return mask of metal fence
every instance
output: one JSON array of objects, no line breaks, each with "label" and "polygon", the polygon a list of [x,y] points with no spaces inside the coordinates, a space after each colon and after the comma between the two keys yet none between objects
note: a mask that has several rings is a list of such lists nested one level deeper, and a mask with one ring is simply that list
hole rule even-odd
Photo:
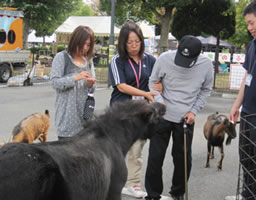
[{"label": "metal fence", "polygon": [[222,93],[237,94],[240,88],[241,83],[244,76],[245,71],[242,66],[243,65],[233,63],[229,64],[221,64],[217,66],[214,66],[215,70],[214,71],[214,82],[213,87],[214,91]]},{"label": "metal fence", "polygon": [[256,200],[256,145],[256,124],[255,126],[256,118],[256,114],[252,114],[254,115],[241,116],[240,123],[241,123],[240,132],[240,138],[239,149],[240,159],[239,168],[238,179],[237,192],[236,199],[238,200],[239,198],[239,194],[243,194],[243,196],[246,196],[245,200]]},{"label": "metal fence", "polygon": [[[243,75],[243,69],[240,64],[240,66],[236,66],[232,63],[225,64],[221,64],[216,67],[215,66],[214,84],[213,88],[215,92],[222,93],[236,94],[239,90]],[[97,83],[98,87],[105,87],[109,86],[108,69],[109,58],[108,55],[98,54],[93,57],[93,61],[94,60]],[[43,55],[40,55],[40,65],[36,65],[32,79],[34,81],[46,80],[51,72],[51,67],[52,57],[47,56]],[[13,76],[18,75],[22,75],[26,76],[31,71],[32,61],[25,68],[16,70],[13,72]],[[37,58],[33,58],[36,60]]]}]

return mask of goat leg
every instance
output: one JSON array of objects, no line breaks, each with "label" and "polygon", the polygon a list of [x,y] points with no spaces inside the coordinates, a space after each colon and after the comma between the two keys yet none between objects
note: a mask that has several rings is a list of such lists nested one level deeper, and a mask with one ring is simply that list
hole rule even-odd
[{"label": "goat leg", "polygon": [[207,161],[205,167],[206,168],[210,167],[209,161],[210,159],[211,150],[211,146],[209,142],[207,144],[208,153],[207,154]]},{"label": "goat leg", "polygon": [[214,159],[214,146],[212,146],[212,150],[210,154],[210,159]]},{"label": "goat leg", "polygon": [[224,158],[224,148],[222,144],[219,148],[220,150],[221,155],[221,159],[219,161],[217,165],[218,170],[222,170],[222,162]]}]

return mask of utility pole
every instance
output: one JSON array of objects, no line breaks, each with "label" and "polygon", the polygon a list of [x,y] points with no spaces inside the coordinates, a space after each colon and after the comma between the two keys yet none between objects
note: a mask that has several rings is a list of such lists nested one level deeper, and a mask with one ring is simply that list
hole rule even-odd
[{"label": "utility pole", "polygon": [[[112,58],[114,55],[114,51],[115,47],[114,42],[114,30],[115,14],[115,0],[112,0],[111,5],[111,25],[109,45],[109,55],[108,60],[110,64]],[[108,87],[110,87],[110,84],[111,86],[109,75],[108,77]]]}]

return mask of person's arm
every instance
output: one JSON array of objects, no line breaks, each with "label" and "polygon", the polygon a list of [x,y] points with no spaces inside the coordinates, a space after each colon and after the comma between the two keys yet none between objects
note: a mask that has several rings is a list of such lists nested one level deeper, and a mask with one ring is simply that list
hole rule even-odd
[{"label": "person's arm", "polygon": [[153,92],[147,92],[136,88],[125,83],[120,83],[122,84],[118,84],[117,87],[120,92],[131,95],[132,96],[143,96],[149,100],[149,101],[154,102],[154,96],[157,94]]},{"label": "person's arm", "polygon": [[229,120],[233,123],[238,120],[239,114],[240,112],[239,111],[240,107],[242,104],[244,96],[245,82],[247,74],[247,70],[246,72],[243,79],[241,83],[241,86],[238,94],[236,100],[235,100],[230,112],[229,116]]},{"label": "person's arm", "polygon": [[157,94],[155,97],[155,101],[162,103],[164,103],[164,101],[161,95],[163,88],[162,82],[161,85],[161,89],[159,90],[154,86],[156,86],[155,84],[160,82],[164,78],[165,74],[164,75],[162,71],[161,73],[161,57],[159,57],[156,61],[153,68],[151,75],[149,79],[149,87],[150,91],[151,91]]}]

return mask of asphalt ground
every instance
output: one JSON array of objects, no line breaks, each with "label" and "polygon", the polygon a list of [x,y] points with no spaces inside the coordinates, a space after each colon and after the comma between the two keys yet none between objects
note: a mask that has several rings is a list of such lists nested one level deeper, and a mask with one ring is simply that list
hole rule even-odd
[{"label": "asphalt ground", "polygon": [[[217,111],[227,116],[234,101],[234,96],[226,96],[230,98],[224,98],[223,95],[213,95],[208,98],[207,104],[197,116],[195,126],[192,150],[193,163],[191,175],[188,184],[188,192],[189,200],[223,200],[225,196],[235,194],[237,185],[238,175],[238,138],[234,139],[229,146],[224,146],[225,157],[223,163],[223,170],[218,172],[216,166],[220,156],[217,148],[215,151],[215,159],[210,161],[211,168],[205,168],[207,149],[207,143],[203,135],[203,126],[208,115]],[[22,87],[7,87],[3,84],[0,85],[0,143],[8,142],[13,128],[19,121],[28,115],[37,112],[42,112],[46,109],[50,110],[51,124],[49,132],[49,141],[56,140],[56,130],[54,124],[54,114],[55,92],[49,83],[45,82],[46,83],[37,83],[32,86]],[[171,185],[173,167],[171,153],[172,142],[170,142],[163,168],[163,176],[164,188],[163,195],[167,196]],[[96,113],[99,114],[103,112],[105,108],[109,105],[109,101],[112,89],[108,88],[98,88],[95,93],[96,105]],[[143,181],[147,160],[148,146],[149,142],[147,142],[143,150],[144,165],[143,166]],[[131,200],[135,199],[125,195],[121,198],[124,200]]]}]

